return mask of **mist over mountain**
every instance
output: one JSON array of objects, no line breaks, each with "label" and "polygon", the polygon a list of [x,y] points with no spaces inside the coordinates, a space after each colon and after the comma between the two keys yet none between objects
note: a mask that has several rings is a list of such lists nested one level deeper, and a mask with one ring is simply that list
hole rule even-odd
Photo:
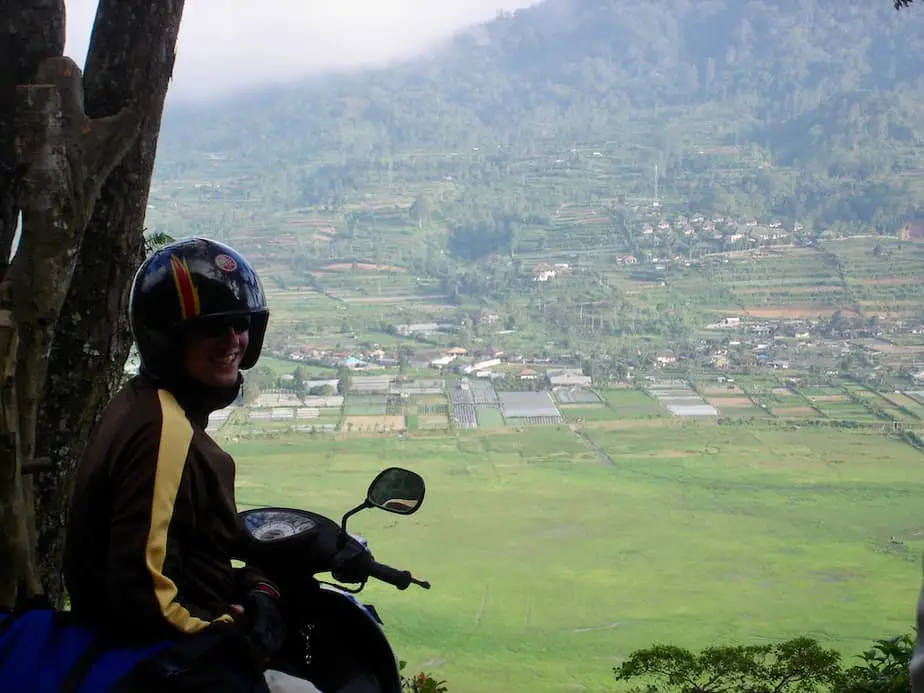
[{"label": "mist over mountain", "polygon": [[[917,207],[917,185],[899,178],[920,168],[921,136],[917,112],[924,99],[924,43],[921,12],[896,12],[889,1],[824,3],[819,0],[734,1],[730,0],[549,0],[462,32],[427,56],[387,69],[327,75],[285,88],[267,88],[202,109],[176,105],[168,112],[162,138],[163,176],[179,161],[190,167],[211,151],[252,171],[293,167],[303,171],[325,167],[324,176],[341,176],[343,165],[420,150],[447,151],[487,147],[515,156],[591,143],[640,148],[639,165],[659,161],[663,175],[681,178],[699,165],[689,157],[705,147],[734,146],[771,166],[792,166],[801,177],[816,176],[825,180],[794,196],[789,182],[765,191],[772,198],[790,195],[784,208],[811,207],[840,179],[886,185],[893,201],[885,202],[881,185],[872,203],[865,189],[839,214],[888,227]],[[357,184],[355,175],[342,179],[347,188]]]}]

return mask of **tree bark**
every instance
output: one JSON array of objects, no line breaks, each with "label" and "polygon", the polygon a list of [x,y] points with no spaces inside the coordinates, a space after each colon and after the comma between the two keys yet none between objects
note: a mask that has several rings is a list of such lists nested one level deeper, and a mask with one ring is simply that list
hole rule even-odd
[{"label": "tree bark", "polygon": [[48,599],[59,606],[63,603],[64,589],[60,568],[68,500],[73,474],[81,451],[99,415],[118,386],[131,343],[127,314],[129,284],[144,255],[144,221],[164,103],[174,64],[176,42],[185,1],[181,0],[100,0],[87,62],[85,84],[86,110],[89,115],[109,113],[127,104],[142,116],[141,133],[103,187],[87,231],[54,338],[38,427],[37,452],[51,460],[52,470],[35,476],[38,560],[40,574]]},{"label": "tree bark", "polygon": [[83,112],[81,76],[78,67],[68,58],[54,57],[41,61],[33,84],[16,87],[14,159],[16,174],[16,207],[22,210],[22,236],[16,256],[8,268],[0,298],[5,320],[0,329],[5,376],[2,397],[5,410],[0,433],[4,455],[0,462],[13,497],[5,496],[2,504],[10,508],[7,528],[14,540],[10,571],[19,570],[18,584],[7,582],[2,587],[4,604],[36,595],[40,588],[35,571],[32,479],[22,479],[23,463],[33,457],[37,411],[45,379],[48,354],[60,311],[70,284],[86,224],[102,183],[138,133],[138,119],[128,110],[116,117],[90,121]]},{"label": "tree bark", "polygon": [[[12,309],[13,304],[12,287],[5,281],[19,216],[16,147],[17,86],[28,82],[42,59],[63,53],[65,12],[63,0],[36,0],[26,3],[4,0],[0,6],[0,307],[0,416],[0,557],[0,605],[14,605],[20,592],[20,576],[25,575],[28,583],[34,573],[28,535],[29,514],[25,501],[21,468],[19,418],[15,380],[16,361],[19,354],[19,337]],[[31,583],[26,590],[31,591],[37,586]]]},{"label": "tree bark", "polygon": [[64,0],[31,0],[27,2],[12,0],[0,0],[0,281],[5,276],[20,209],[15,205],[14,124],[16,102],[15,93],[17,85],[27,84],[33,76],[40,61],[46,58],[62,55],[65,41],[65,13]]},{"label": "tree bark", "polygon": [[34,573],[28,541],[27,515],[22,486],[21,459],[19,455],[20,443],[15,384],[15,368],[18,351],[18,337],[12,311],[9,306],[12,302],[8,281],[0,284],[0,379],[0,474],[0,540],[0,555],[5,559],[0,562],[0,606],[9,607],[17,603],[20,591],[21,575]]}]

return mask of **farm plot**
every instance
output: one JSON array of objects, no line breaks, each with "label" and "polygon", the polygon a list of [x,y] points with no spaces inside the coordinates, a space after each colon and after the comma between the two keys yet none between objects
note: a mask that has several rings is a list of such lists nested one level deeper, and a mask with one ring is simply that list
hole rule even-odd
[{"label": "farm plot", "polygon": [[827,387],[801,387],[797,391],[810,401],[833,402],[844,401],[845,397],[843,390],[841,388]]},{"label": "farm plot", "polygon": [[753,400],[746,396],[731,396],[727,397],[717,396],[709,396],[706,401],[716,409],[720,415],[728,417],[738,417],[759,416],[767,414],[766,410],[761,407],[756,405]]},{"label": "farm plot", "polygon": [[912,415],[920,419],[924,419],[924,390],[910,390],[899,393],[883,393],[884,397]]},{"label": "farm plot", "polygon": [[477,418],[473,395],[471,389],[460,387],[455,387],[448,392],[450,398],[451,406],[451,417],[455,426],[459,428],[477,428]]},{"label": "farm plot", "polygon": [[221,429],[224,424],[229,420],[232,410],[231,406],[214,412],[209,416],[206,432],[210,434],[216,432]]},{"label": "farm plot", "polygon": [[540,416],[538,417],[513,417],[507,419],[508,424],[515,427],[522,427],[534,425],[555,425],[563,422],[563,418],[560,416],[555,417],[549,416]]},{"label": "farm plot", "polygon": [[336,423],[315,423],[302,424],[296,425],[292,427],[292,430],[305,433],[332,433],[336,431],[337,425]]},{"label": "farm plot", "polygon": [[449,419],[448,415],[418,415],[418,428],[421,430],[439,430],[448,428],[449,424]]},{"label": "farm plot", "polygon": [[411,397],[416,397],[426,395],[434,395],[441,394],[445,388],[445,381],[440,378],[435,380],[418,380],[402,383],[392,383],[389,391],[394,394]]},{"label": "farm plot", "polygon": [[921,275],[921,268],[924,261],[924,245],[903,243],[893,238],[879,237],[875,239],[847,239],[825,242],[822,246],[825,250],[839,256],[845,275],[854,295],[862,305],[892,311],[896,300],[914,299],[917,304],[924,293],[924,279]]},{"label": "farm plot", "polygon": [[464,403],[454,403],[452,405],[452,419],[455,426],[459,428],[467,428],[465,429],[477,428],[477,419],[476,408],[474,404]]},{"label": "farm plot", "polygon": [[473,394],[469,388],[455,387],[448,391],[450,401],[453,405],[460,404],[474,404]]},{"label": "farm plot", "polygon": [[476,405],[476,417],[478,428],[500,428],[505,426],[504,418],[500,411],[496,406]]},{"label": "farm plot", "polygon": [[[777,410],[783,411],[784,417],[792,413],[799,414],[798,410],[806,408],[812,410],[811,404],[801,395],[783,387],[765,387],[749,391],[750,399],[764,411],[768,411],[777,416]],[[816,410],[814,415],[819,415]]]},{"label": "farm plot", "polygon": [[385,395],[354,395],[352,394],[347,397],[344,409],[345,416],[363,416],[378,415],[385,416],[387,408],[387,399]]},{"label": "farm plot", "polygon": [[717,384],[703,385],[701,384],[699,390],[708,396],[744,396],[745,392],[736,384],[732,383],[721,384],[715,383]]},{"label": "farm plot", "polygon": [[441,403],[417,403],[417,407],[418,413],[422,416],[447,416],[449,412],[449,406],[445,401]]},{"label": "farm plot", "polygon": [[659,405],[658,401],[649,396],[646,392],[640,390],[620,389],[612,389],[605,392],[605,402],[607,406],[614,413],[612,418],[621,419],[632,419],[664,416],[664,409]]},{"label": "farm plot", "polygon": [[530,420],[535,419],[548,419],[550,423],[559,423],[563,420],[561,415],[548,392],[544,391],[541,392],[503,392],[499,393],[502,411],[505,418],[524,419]]},{"label": "farm plot", "polygon": [[599,403],[600,400],[596,393],[591,390],[580,387],[568,387],[562,386],[553,389],[555,397],[560,404],[592,404]]},{"label": "farm plot", "polygon": [[600,405],[571,404],[571,405],[561,405],[561,412],[567,421],[577,423],[603,421],[609,421],[614,419],[613,411],[607,407]]},{"label": "farm plot", "polygon": [[706,416],[718,416],[716,408],[708,403],[684,380],[663,380],[649,386],[649,393],[659,401],[672,415],[685,417]]},{"label": "farm plot", "polygon": [[386,399],[386,407],[385,412],[386,416],[392,416],[403,415],[404,411],[404,402],[403,398],[397,395],[388,395]]},{"label": "farm plot", "polygon": [[328,408],[341,408],[344,403],[344,397],[339,395],[325,396],[307,396],[302,399],[302,404],[309,407]]},{"label": "farm plot", "polygon": [[835,268],[825,263],[823,254],[813,249],[793,249],[756,253],[741,256],[728,263],[718,264],[715,268],[717,279],[740,300],[751,315],[762,317],[787,316],[798,317],[804,314],[828,314],[845,301],[846,293],[845,288]]},{"label": "farm plot", "polygon": [[285,406],[298,406],[302,404],[302,400],[294,394],[288,393],[274,393],[270,392],[261,394],[257,397],[252,406],[256,408],[269,408]]},{"label": "farm plot", "polygon": [[388,375],[380,376],[353,376],[351,388],[352,392],[375,393],[388,393],[391,385],[394,380],[394,376]]},{"label": "farm plot", "polygon": [[275,421],[294,420],[296,409],[287,407],[273,407],[275,408],[251,409],[249,412],[248,419],[256,421]]},{"label": "farm plot", "polygon": [[405,430],[406,426],[405,417],[401,416],[385,416],[359,415],[345,417],[342,429],[349,432],[394,431]]},{"label": "farm plot", "polygon": [[493,386],[490,382],[480,381],[472,381],[469,385],[473,403],[477,405],[491,405],[498,406],[499,402],[497,394]]},{"label": "farm plot", "polygon": [[819,415],[818,411],[812,407],[803,405],[804,406],[785,406],[772,408],[771,412],[775,417],[784,418],[813,418]]},{"label": "farm plot", "polygon": [[761,398],[761,403],[766,403],[772,406],[786,407],[807,406],[805,398],[797,394],[793,394],[786,391],[786,394],[780,394],[772,393]]},{"label": "farm plot", "polygon": [[882,420],[874,413],[862,404],[851,401],[849,399],[832,401],[819,401],[817,397],[815,407],[820,411],[828,418],[838,420],[848,420],[866,422],[873,422]]},{"label": "farm plot", "polygon": [[853,396],[861,400],[874,412],[878,411],[892,420],[903,423],[914,423],[918,421],[917,417],[898,406],[884,397],[881,393],[869,390],[859,385],[853,384],[848,384],[844,386]]}]

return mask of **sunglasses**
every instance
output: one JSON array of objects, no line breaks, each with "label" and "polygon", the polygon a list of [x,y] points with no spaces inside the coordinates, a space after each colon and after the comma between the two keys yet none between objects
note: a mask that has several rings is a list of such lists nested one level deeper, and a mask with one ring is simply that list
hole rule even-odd
[{"label": "sunglasses", "polygon": [[249,330],[251,326],[251,320],[250,316],[223,316],[211,318],[203,318],[196,321],[189,327],[189,333],[194,336],[211,338],[223,336],[230,330],[239,335]]}]

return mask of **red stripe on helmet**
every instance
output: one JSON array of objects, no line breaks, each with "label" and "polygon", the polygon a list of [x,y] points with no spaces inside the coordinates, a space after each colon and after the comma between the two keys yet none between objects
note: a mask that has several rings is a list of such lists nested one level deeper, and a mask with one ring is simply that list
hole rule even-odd
[{"label": "red stripe on helmet", "polygon": [[183,321],[197,316],[200,311],[200,304],[198,292],[193,282],[191,274],[186,261],[171,256],[170,260],[171,268],[177,291],[181,317]]}]

